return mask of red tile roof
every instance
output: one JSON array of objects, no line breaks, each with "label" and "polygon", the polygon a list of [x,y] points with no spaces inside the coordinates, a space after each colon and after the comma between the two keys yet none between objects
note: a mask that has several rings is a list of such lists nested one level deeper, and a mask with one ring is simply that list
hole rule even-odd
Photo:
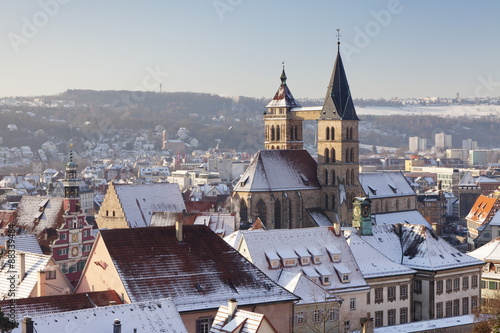
[{"label": "red tile roof", "polygon": [[144,301],[167,297],[171,297],[180,311],[207,309],[216,309],[230,298],[237,298],[240,304],[256,304],[272,302],[291,302],[299,299],[275,283],[207,227],[202,225],[183,226],[183,243],[177,240],[175,227],[157,227],[125,229],[101,230],[101,236],[132,302]]},{"label": "red tile roof", "polygon": [[[97,307],[108,306],[112,301],[115,304],[123,304],[123,303],[117,293],[113,290],[106,290],[108,291],[103,291],[75,294],[70,294],[50,296],[37,297],[18,299],[15,302],[15,314],[17,318],[22,318],[25,316],[30,316],[30,317],[77,310]],[[10,300],[0,301],[0,307],[4,313],[10,313]]]},{"label": "red tile roof", "polygon": [[482,224],[489,221],[496,211],[496,208],[498,208],[498,204],[496,204],[498,198],[487,197],[483,195],[480,195],[472,207],[469,213],[466,217],[466,219],[478,224]]}]

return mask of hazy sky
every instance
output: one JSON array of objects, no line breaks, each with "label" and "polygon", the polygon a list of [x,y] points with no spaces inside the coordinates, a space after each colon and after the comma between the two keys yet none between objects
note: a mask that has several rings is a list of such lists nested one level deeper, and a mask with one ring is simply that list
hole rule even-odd
[{"label": "hazy sky", "polygon": [[298,1],[290,0],[45,0],[34,1],[0,0],[0,96],[34,95],[60,93],[67,89],[128,90],[159,90],[161,81],[163,91],[184,91],[207,92],[230,96],[272,97],[278,87],[282,61],[285,61],[289,87],[296,98],[315,98],[324,96],[336,54],[336,27],[341,29],[341,51],[354,98],[446,96],[500,96],[500,2],[496,0],[487,1],[433,0],[343,1],[321,0]]}]

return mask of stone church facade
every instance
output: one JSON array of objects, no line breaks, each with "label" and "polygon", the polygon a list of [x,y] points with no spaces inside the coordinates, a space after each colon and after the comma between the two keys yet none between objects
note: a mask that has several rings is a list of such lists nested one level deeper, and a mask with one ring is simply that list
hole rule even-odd
[{"label": "stone church facade", "polygon": [[[358,127],[359,119],[356,114],[341,56],[338,52],[324,102],[322,106],[310,107],[302,107],[294,98],[286,82],[287,78],[284,69],[280,78],[281,83],[274,97],[267,106],[267,111],[264,116],[265,132],[264,142],[265,150],[259,151],[249,167],[233,190],[232,199],[232,207],[241,223],[252,222],[259,217],[267,229],[310,227],[320,225],[331,225],[336,222],[350,226],[352,218],[352,202],[355,197],[365,195],[359,183],[359,150]],[[316,120],[318,125],[317,148],[317,160],[313,159],[303,147],[302,125],[304,120]]]}]

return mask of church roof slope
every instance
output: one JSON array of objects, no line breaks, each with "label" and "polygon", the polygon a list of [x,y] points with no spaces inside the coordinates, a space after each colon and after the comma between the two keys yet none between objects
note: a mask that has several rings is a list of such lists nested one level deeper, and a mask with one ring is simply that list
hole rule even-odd
[{"label": "church roof slope", "polygon": [[144,227],[149,226],[152,216],[154,212],[181,212],[186,209],[178,184],[164,183],[159,183],[155,184],[114,184],[115,190],[124,212],[125,217],[130,227]]},{"label": "church roof slope", "polygon": [[422,215],[419,211],[415,210],[408,210],[410,211],[393,212],[389,213],[373,214],[372,217],[372,221],[376,225],[391,225],[401,223],[422,225],[431,228],[430,224]]},{"label": "church roof slope", "polygon": [[102,230],[100,234],[130,299],[133,302],[149,300],[170,296],[180,311],[186,311],[217,308],[229,298],[237,298],[241,305],[260,303],[294,301],[299,299],[272,281],[206,226],[183,226],[183,243],[177,240],[175,227],[164,227]]},{"label": "church roof slope", "polygon": [[402,173],[398,172],[374,172],[372,173],[360,173],[359,176],[360,183],[366,195],[373,199],[375,198],[416,195]]},{"label": "church roof slope", "polygon": [[317,174],[316,163],[309,153],[305,150],[261,150],[256,155],[234,189],[234,191],[251,192],[278,191],[295,190],[318,189],[320,185],[317,179]]}]

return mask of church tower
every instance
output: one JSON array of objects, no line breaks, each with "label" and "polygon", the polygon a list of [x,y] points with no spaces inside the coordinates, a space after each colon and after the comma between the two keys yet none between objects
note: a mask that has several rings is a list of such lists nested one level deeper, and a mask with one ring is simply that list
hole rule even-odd
[{"label": "church tower", "polygon": [[77,172],[78,166],[73,160],[73,152],[71,147],[69,154],[69,161],[66,165],[66,171],[65,178],[63,182],[64,188],[64,210],[69,214],[80,214],[80,206],[79,185],[80,181],[77,177]]},{"label": "church tower", "polygon": [[352,220],[352,203],[354,198],[360,194],[359,173],[359,150],[358,127],[359,119],[356,114],[339,48],[321,113],[318,120],[318,140],[317,144],[318,154],[317,174],[322,187],[323,207],[329,216],[335,220],[337,215],[341,222],[345,222],[349,224]]},{"label": "church tower", "polygon": [[292,108],[300,107],[300,105],[294,98],[286,83],[287,78],[284,67],[280,78],[281,82],[280,86],[274,97],[267,106],[267,111],[264,116],[265,128],[265,149],[303,149],[302,120],[294,117],[291,111]]}]

